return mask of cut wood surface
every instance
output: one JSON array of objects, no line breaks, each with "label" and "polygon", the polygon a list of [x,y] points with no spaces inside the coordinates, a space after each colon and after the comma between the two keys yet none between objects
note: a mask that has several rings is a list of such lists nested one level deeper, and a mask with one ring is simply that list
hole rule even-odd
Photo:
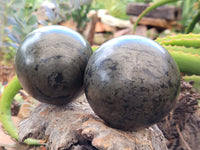
[{"label": "cut wood surface", "polygon": [[[168,20],[174,21],[175,20],[180,20],[181,18],[181,9],[177,7],[171,6],[161,6],[163,7],[159,7],[153,10],[146,15],[146,17],[158,18]],[[127,9],[126,13],[129,15],[138,16],[148,7],[151,5],[147,4],[131,3],[127,4]]]},{"label": "cut wood surface", "polygon": [[28,119],[25,120],[20,123],[19,140],[21,142],[29,137],[33,137],[39,139],[47,139],[46,145],[48,149],[53,150],[61,149],[78,150],[86,149],[87,150],[95,150],[99,149],[104,150],[142,150],[140,149],[149,150],[167,150],[165,139],[162,133],[158,127],[154,125],[146,129],[135,132],[127,132],[111,128],[108,126],[99,118],[94,114],[86,100],[85,95],[75,101],[65,106],[57,106],[46,104],[40,104],[31,115]]}]

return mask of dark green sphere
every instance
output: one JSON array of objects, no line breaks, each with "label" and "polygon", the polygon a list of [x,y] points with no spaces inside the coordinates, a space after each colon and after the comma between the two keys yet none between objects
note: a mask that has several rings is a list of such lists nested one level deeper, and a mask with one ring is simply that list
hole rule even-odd
[{"label": "dark green sphere", "polygon": [[84,89],[89,103],[96,114],[112,127],[119,129],[132,131],[145,128],[158,122],[171,111],[176,101],[176,99],[179,93],[180,83],[180,75],[179,70],[175,62],[169,53],[164,48],[154,41],[144,37],[129,35],[128,35],[113,39],[105,43],[97,49],[97,50],[91,57],[86,67],[84,79]]},{"label": "dark green sphere", "polygon": [[62,104],[66,104],[74,99],[81,94],[83,85],[83,79],[85,68],[89,59],[92,54],[91,48],[87,41],[78,33],[68,28],[60,26],[48,26],[37,29],[29,34],[27,36],[21,45],[17,52],[15,61],[16,71],[19,80],[24,90],[36,99],[42,102],[59,105]]}]

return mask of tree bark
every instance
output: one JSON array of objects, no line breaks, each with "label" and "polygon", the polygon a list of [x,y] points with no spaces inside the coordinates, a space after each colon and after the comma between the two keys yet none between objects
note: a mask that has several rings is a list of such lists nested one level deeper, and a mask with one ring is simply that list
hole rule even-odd
[{"label": "tree bark", "polygon": [[199,150],[200,148],[200,110],[198,104],[198,98],[200,101],[200,94],[194,91],[191,84],[187,82],[182,81],[181,88],[181,92],[179,96],[178,101],[175,107],[171,113],[167,116],[159,123],[158,122],[158,126],[162,131],[167,141],[167,145],[170,150]]}]

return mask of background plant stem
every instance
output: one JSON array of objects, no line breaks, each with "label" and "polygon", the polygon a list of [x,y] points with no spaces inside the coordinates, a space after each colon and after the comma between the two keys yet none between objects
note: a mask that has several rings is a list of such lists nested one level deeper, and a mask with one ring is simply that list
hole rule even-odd
[{"label": "background plant stem", "polygon": [[194,28],[196,24],[200,19],[200,9],[195,17],[194,15],[194,17],[190,23],[188,27],[187,29],[186,27],[186,32],[185,33],[187,34],[193,31]]}]

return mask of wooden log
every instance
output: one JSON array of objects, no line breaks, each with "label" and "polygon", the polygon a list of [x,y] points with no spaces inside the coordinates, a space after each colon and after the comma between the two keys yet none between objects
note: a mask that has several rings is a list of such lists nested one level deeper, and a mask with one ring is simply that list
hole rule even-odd
[{"label": "wooden log", "polygon": [[[168,20],[174,21],[176,20],[180,20],[181,18],[181,8],[172,6],[162,6],[160,7],[159,7],[153,10],[146,15],[146,17],[157,18]],[[127,6],[126,12],[128,15],[139,16],[142,12],[143,11],[149,6],[149,4],[133,3],[128,3]]]},{"label": "wooden log", "polygon": [[123,20],[112,16],[108,14],[107,15],[107,11],[103,9],[99,9],[101,10],[98,10],[98,16],[100,20],[103,24],[108,24],[106,25],[112,26],[118,28],[127,28],[131,26],[132,26],[132,25],[129,20]]},{"label": "wooden log", "polygon": [[93,10],[91,11],[87,14],[87,16],[91,21],[89,22],[85,28],[85,31],[83,32],[83,36],[86,38],[90,45],[93,45],[93,41],[95,32],[96,25],[98,20],[97,13],[97,12]]},{"label": "wooden log", "polygon": [[[177,30],[182,30],[183,27],[175,21],[168,21],[164,19],[158,19],[147,17],[143,17],[139,22],[139,24],[143,25],[147,25],[157,27],[166,29],[170,29],[175,28]],[[137,20],[137,16],[131,16],[130,19],[131,23],[133,23]]]},{"label": "wooden log", "polygon": [[20,129],[19,134],[19,141],[21,142],[25,140],[26,138],[31,137],[39,139],[47,139],[47,144],[46,142],[47,149],[54,150],[62,150],[67,149],[72,150],[80,150],[84,149],[91,150],[127,150],[138,149],[153,150],[151,149],[160,150],[167,150],[167,149],[164,137],[157,125],[154,125],[146,129],[135,132],[127,132],[111,128],[105,124],[103,120],[102,120],[97,116],[94,113],[87,102],[85,96],[83,96],[73,102],[72,102],[65,106],[57,106],[46,104],[40,104],[31,115],[29,118],[21,122],[19,126]]}]

